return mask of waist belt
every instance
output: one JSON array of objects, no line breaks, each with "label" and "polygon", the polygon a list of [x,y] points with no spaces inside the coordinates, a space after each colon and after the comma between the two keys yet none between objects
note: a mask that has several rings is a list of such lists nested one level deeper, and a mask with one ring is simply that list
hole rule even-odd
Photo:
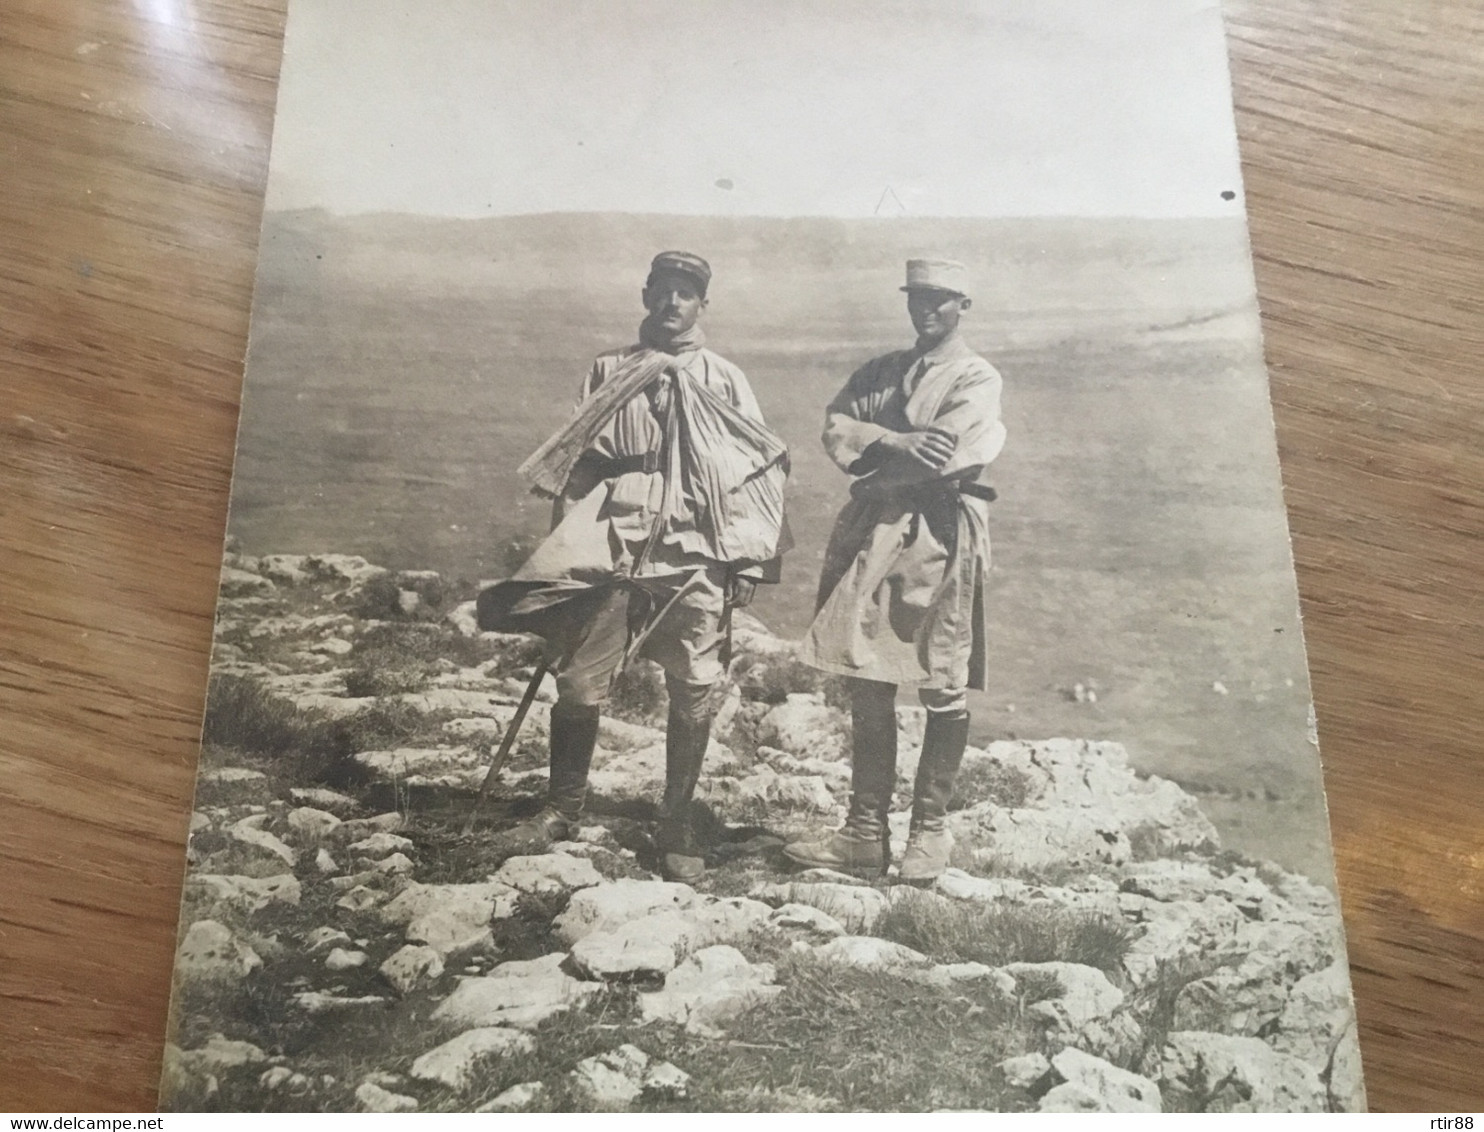
[{"label": "waist belt", "polygon": [[582,457],[583,470],[591,474],[598,479],[610,479],[626,474],[637,472],[653,474],[660,470],[659,462],[660,454],[656,451],[616,457],[607,457],[590,451]]},{"label": "waist belt", "polygon": [[960,482],[956,484],[957,493],[993,503],[997,498],[997,492],[993,487],[973,482]]},{"label": "waist belt", "polygon": [[852,489],[853,494],[891,498],[919,505],[926,505],[933,501],[956,495],[966,496],[989,502],[996,500],[998,494],[993,487],[966,480],[947,479],[922,483],[884,488],[877,487],[868,481],[857,483]]}]

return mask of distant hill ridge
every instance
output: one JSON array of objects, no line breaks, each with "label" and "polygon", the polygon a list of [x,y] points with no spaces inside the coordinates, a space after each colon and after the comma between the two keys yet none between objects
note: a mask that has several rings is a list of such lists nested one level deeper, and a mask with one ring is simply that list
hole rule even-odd
[{"label": "distant hill ridge", "polygon": [[616,291],[630,306],[651,254],[666,247],[685,247],[706,256],[716,270],[712,296],[734,310],[777,308],[780,294],[821,287],[840,292],[847,305],[901,307],[895,291],[905,258],[926,253],[952,255],[971,266],[981,317],[990,322],[996,312],[1115,311],[1163,324],[1251,308],[1253,300],[1245,228],[1240,218],[1162,220],[1090,218],[912,219],[735,218],[622,214],[557,214],[469,219],[392,214],[334,215],[318,209],[270,212],[265,219],[260,280],[269,288],[300,289],[319,277],[328,286],[412,285],[456,292],[471,290],[560,291],[582,300],[611,301]]}]

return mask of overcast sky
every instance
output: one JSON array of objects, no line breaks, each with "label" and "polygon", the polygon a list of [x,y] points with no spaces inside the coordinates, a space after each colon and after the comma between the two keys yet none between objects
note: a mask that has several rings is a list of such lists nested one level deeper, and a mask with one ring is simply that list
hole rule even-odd
[{"label": "overcast sky", "polygon": [[269,208],[323,207],[337,213],[398,212],[465,217],[564,211],[793,216],[1203,216],[1239,215],[1242,205],[1225,49],[1218,0],[302,0],[292,0],[272,154]]}]

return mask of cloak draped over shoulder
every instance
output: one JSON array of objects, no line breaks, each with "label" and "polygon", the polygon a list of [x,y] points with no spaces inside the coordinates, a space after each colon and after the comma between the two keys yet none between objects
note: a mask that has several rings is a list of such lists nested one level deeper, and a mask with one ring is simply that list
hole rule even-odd
[{"label": "cloak draped over shoulder", "polygon": [[[999,454],[1006,436],[1000,417],[1001,376],[956,335],[926,353],[908,349],[878,357],[859,369],[827,408],[823,443],[832,460],[853,478],[851,499],[839,515],[826,553],[816,616],[803,642],[802,660],[827,671],[881,682],[947,689],[987,687],[985,595],[990,553],[986,501],[959,491],[959,484],[977,484],[986,466]],[[887,434],[931,429],[942,430],[956,439],[954,453],[943,469],[931,470],[909,457],[884,450],[877,442]]]},{"label": "cloak draped over shoulder", "polygon": [[639,344],[600,355],[583,383],[573,419],[521,467],[539,490],[559,482],[551,532],[514,576],[480,595],[480,621],[484,627],[538,633],[559,653],[571,626],[580,625],[591,587],[619,580],[647,589],[669,577],[728,574],[758,581],[776,581],[779,555],[787,548],[782,489],[788,472],[787,445],[768,429],[742,370],[704,347],[699,327],[682,338],[659,339],[645,323]]}]

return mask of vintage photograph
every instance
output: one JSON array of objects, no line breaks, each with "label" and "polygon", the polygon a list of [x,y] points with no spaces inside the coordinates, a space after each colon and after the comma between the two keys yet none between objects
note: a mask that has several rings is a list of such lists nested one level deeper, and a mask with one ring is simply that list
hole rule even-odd
[{"label": "vintage photograph", "polygon": [[456,0],[417,13],[389,0],[291,0],[160,1101],[165,1109],[232,1111],[1358,1111],[1365,1100],[1246,228],[1219,4],[1205,0],[897,0],[677,3]]}]

